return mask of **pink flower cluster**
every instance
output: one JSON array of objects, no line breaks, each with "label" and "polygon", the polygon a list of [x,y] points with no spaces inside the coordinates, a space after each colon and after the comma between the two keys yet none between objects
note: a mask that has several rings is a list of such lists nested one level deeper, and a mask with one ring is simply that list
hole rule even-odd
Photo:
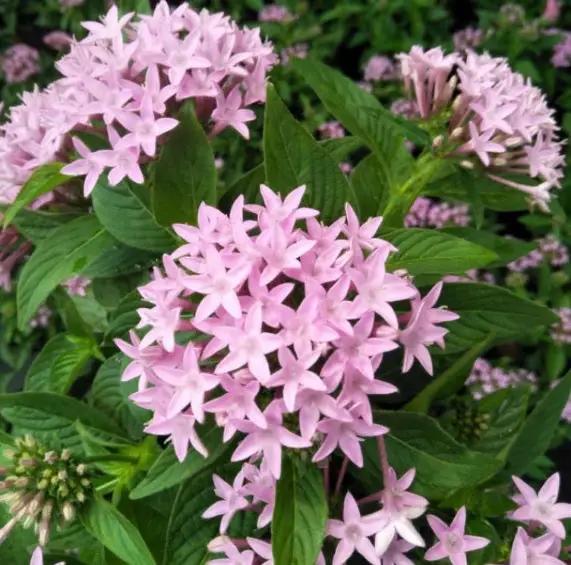
[{"label": "pink flower cluster", "polygon": [[256,116],[247,106],[265,99],[266,73],[275,60],[271,44],[262,42],[259,29],[242,29],[221,13],[197,12],[184,3],[172,11],[163,0],[151,15],[141,15],[137,20],[132,13],[121,16],[114,5],[100,22],[86,22],[82,24],[89,32],[86,38],[71,45],[71,50],[56,65],[62,76],[43,91],[36,90],[23,95],[21,105],[11,109],[9,121],[1,127],[0,150],[0,202],[10,201],[35,168],[52,160],[70,160],[70,135],[88,130],[108,142],[108,148],[91,151],[79,137],[71,138],[78,157],[63,169],[65,174],[85,176],[84,193],[88,196],[101,174],[108,172],[109,184],[114,185],[126,177],[138,183],[143,182],[141,163],[155,156],[158,138],[178,125],[177,120],[170,116],[184,100],[194,99],[197,114],[209,127],[212,136],[231,126],[247,139],[249,134],[247,124]]},{"label": "pink flower cluster", "polygon": [[453,40],[454,48],[458,51],[467,51],[479,46],[482,42],[484,37],[484,33],[481,29],[470,26],[458,31],[453,34]]},{"label": "pink flower cluster", "polygon": [[43,39],[44,44],[53,49],[57,51],[62,51],[68,48],[73,42],[73,38],[67,33],[63,31],[57,31],[57,30],[49,33],[44,36]]},{"label": "pink flower cluster", "polygon": [[562,307],[555,311],[559,318],[559,322],[558,322],[552,326],[550,334],[553,341],[561,345],[571,344],[571,308],[567,307]]},{"label": "pink flower cluster", "polygon": [[335,121],[329,121],[325,122],[318,127],[319,136],[323,139],[332,139],[341,138],[345,137],[346,133],[344,128],[339,122]]},{"label": "pink flower cluster", "polygon": [[[435,306],[442,284],[436,285],[423,299],[407,276],[386,272],[386,262],[395,247],[375,236],[382,218],[373,218],[361,225],[349,205],[345,216],[327,227],[317,220],[318,211],[300,206],[305,187],[292,191],[284,200],[262,184],[263,205],[244,205],[242,196],[235,201],[229,216],[203,203],[199,209],[198,226],[174,225],[176,231],[187,243],[163,259],[164,272],[156,270],[152,281],[138,290],[151,307],[139,309],[142,339],[131,333],[131,344],[118,340],[117,345],[133,360],[124,373],[123,379],[139,378],[139,391],[131,397],[137,404],[153,411],[153,418],[146,428],[148,433],[169,436],[181,461],[186,456],[189,442],[199,452],[207,454],[194,427],[213,412],[227,442],[238,431],[245,435],[233,455],[235,462],[262,455],[261,466],[277,479],[281,474],[281,448],[316,447],[314,462],[327,458],[338,446],[355,465],[362,466],[361,438],[387,433],[385,427],[373,423],[370,396],[396,392],[395,386],[374,378],[386,352],[404,348],[403,371],[408,371],[416,358],[429,373],[433,370],[428,345],[437,344],[443,348],[446,331],[438,324],[456,319],[456,314]],[[408,310],[395,310],[396,302],[411,306]]]},{"label": "pink flower cluster", "polygon": [[539,267],[541,264],[546,263],[555,268],[560,268],[569,263],[569,253],[567,247],[562,243],[553,235],[548,235],[538,241],[538,247],[526,255],[508,264],[508,269],[514,272],[522,272]]},{"label": "pink flower cluster", "polygon": [[553,55],[551,60],[554,67],[561,68],[566,68],[571,66],[571,33],[564,33],[562,39],[554,48]]},{"label": "pink flower cluster", "polygon": [[364,68],[364,75],[363,77],[366,82],[373,82],[393,80],[397,79],[399,77],[399,73],[393,61],[388,57],[381,55],[375,55],[368,60]]},{"label": "pink flower cluster", "polygon": [[285,66],[293,59],[303,59],[307,58],[309,51],[309,47],[307,43],[298,43],[287,47],[281,50],[280,55],[280,64]]},{"label": "pink flower cluster", "polygon": [[[447,55],[439,47],[426,51],[416,45],[409,53],[399,55],[406,89],[414,92],[421,117],[427,119],[446,110],[451,112],[446,132],[438,141],[444,155],[462,160],[461,165],[472,168],[478,164],[490,179],[525,193],[532,204],[547,210],[551,187],[559,187],[563,173],[564,157],[553,110],[549,108],[543,93],[520,74],[513,71],[506,60],[472,52],[466,54],[454,53]],[[521,175],[536,180],[536,185],[521,181]]]},{"label": "pink flower cluster", "polygon": [[406,227],[429,227],[440,228],[453,225],[460,226],[467,226],[471,219],[468,205],[464,204],[453,205],[446,202],[439,202],[426,197],[418,197],[411,207],[404,221]]},{"label": "pink flower cluster", "polygon": [[91,280],[85,277],[81,276],[76,276],[66,280],[63,284],[67,291],[70,295],[81,296],[81,297],[86,296],[87,290],[91,283]]},{"label": "pink flower cluster", "polygon": [[1,58],[1,68],[4,75],[4,78],[7,83],[20,83],[25,81],[38,73],[40,69],[39,64],[39,53],[35,48],[23,43],[19,43],[12,46],[5,51]]},{"label": "pink flower cluster", "polygon": [[390,109],[393,114],[404,117],[408,119],[417,119],[419,115],[418,105],[417,105],[416,101],[404,98],[402,98],[394,101],[391,105]]},{"label": "pink flower cluster", "polygon": [[535,388],[537,387],[537,376],[532,372],[525,369],[513,369],[505,370],[499,367],[495,367],[488,361],[482,358],[478,358],[473,367],[471,373],[466,382],[466,385],[475,399],[479,399],[498,390],[501,390],[509,387],[527,384]]},{"label": "pink flower cluster", "polygon": [[447,275],[442,278],[443,282],[461,282],[465,283],[476,282],[481,282],[491,284],[496,284],[496,279],[495,275],[491,272],[483,270],[474,269],[470,269],[462,275]]},{"label": "pink flower cluster", "polygon": [[293,21],[295,19],[287,7],[277,4],[270,4],[263,7],[260,11],[258,15],[258,21],[263,22],[271,22],[284,23]]},{"label": "pink flower cluster", "polygon": [[561,551],[561,542],[566,538],[566,532],[562,521],[571,517],[571,504],[557,502],[559,494],[560,480],[559,472],[548,478],[537,493],[526,483],[518,477],[512,477],[518,492],[513,498],[518,507],[510,516],[513,520],[519,521],[531,526],[544,528],[545,533],[537,538],[533,538],[522,528],[518,528],[512,547],[510,565],[533,565],[543,563],[551,565],[564,565],[564,562],[558,559]]}]

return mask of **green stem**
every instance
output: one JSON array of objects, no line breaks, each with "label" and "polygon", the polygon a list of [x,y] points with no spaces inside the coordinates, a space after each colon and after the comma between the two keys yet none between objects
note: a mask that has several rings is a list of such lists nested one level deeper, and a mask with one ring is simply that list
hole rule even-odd
[{"label": "green stem", "polygon": [[137,464],[140,458],[136,457],[127,455],[115,454],[106,454],[104,455],[97,455],[88,457],[83,459],[83,462],[88,463],[114,462],[127,462]]},{"label": "green stem", "polygon": [[393,191],[383,212],[383,228],[395,228],[402,227],[404,219],[417,197],[421,195],[426,186],[436,175],[445,163],[444,159],[436,157],[431,153],[425,153],[418,158],[413,174],[401,185]]}]

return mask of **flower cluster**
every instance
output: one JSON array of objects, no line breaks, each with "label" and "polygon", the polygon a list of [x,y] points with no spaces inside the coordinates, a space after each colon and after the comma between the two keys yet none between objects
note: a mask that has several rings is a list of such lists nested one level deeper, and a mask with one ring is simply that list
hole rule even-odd
[{"label": "flower cluster", "polygon": [[483,42],[484,34],[481,29],[470,26],[458,31],[453,34],[453,40],[454,48],[458,51],[467,51],[477,47]]},{"label": "flower cluster", "polygon": [[558,68],[566,68],[571,66],[571,33],[564,33],[562,39],[554,48],[553,55],[551,60],[553,65]]},{"label": "flower cluster", "polygon": [[418,197],[411,207],[404,221],[406,227],[429,227],[440,228],[451,225],[462,226],[467,226],[470,222],[470,217],[469,206],[465,204],[454,205],[446,202],[438,202],[426,197]]},{"label": "flower cluster", "polygon": [[[546,210],[551,188],[560,186],[564,162],[562,143],[558,137],[558,128],[544,95],[520,74],[513,71],[505,59],[472,52],[445,54],[439,47],[426,51],[416,45],[410,52],[399,56],[406,89],[414,91],[421,118],[426,120],[438,116],[446,116],[446,135],[438,139],[438,146],[445,155],[462,160],[462,165],[471,168],[479,164],[490,179],[526,193],[531,203]],[[528,184],[529,178],[537,180],[537,184]]]},{"label": "flower cluster", "polygon": [[258,20],[261,22],[274,22],[281,23],[290,22],[295,19],[287,7],[277,4],[268,4],[261,9],[258,15]]},{"label": "flower cluster", "polygon": [[539,240],[536,249],[508,264],[508,270],[515,272],[522,272],[539,267],[541,264],[546,263],[555,268],[560,268],[569,263],[569,253],[567,247],[562,243],[553,235],[549,235]]},{"label": "flower cluster", "polygon": [[25,81],[38,73],[40,69],[39,64],[39,53],[35,48],[23,43],[19,43],[12,46],[5,51],[1,58],[1,68],[7,83],[20,83]]},{"label": "flower cluster", "polygon": [[[247,123],[255,119],[255,114],[247,106],[264,100],[266,73],[275,60],[271,44],[261,41],[259,29],[241,28],[221,13],[197,12],[184,3],[172,11],[163,0],[151,15],[141,15],[137,21],[132,13],[121,16],[114,5],[100,22],[83,22],[89,33],[84,40],[72,43],[70,50],[56,65],[62,76],[43,91],[34,90],[23,95],[21,105],[12,108],[8,122],[2,126],[0,142],[0,202],[10,202],[36,167],[53,160],[73,161],[63,169],[64,174],[85,176],[84,193],[88,196],[100,175],[107,171],[109,183],[115,185],[126,177],[137,183],[143,182],[142,163],[156,155],[157,138],[176,127],[178,121],[170,116],[184,100],[194,99],[197,116],[208,125],[212,136],[231,126],[247,139],[249,133]],[[92,151],[77,134],[86,130],[104,139],[107,147]],[[70,136],[78,158],[72,156]]]},{"label": "flower cluster", "polygon": [[537,385],[537,376],[533,372],[523,369],[515,369],[505,370],[499,367],[495,367],[488,361],[479,357],[476,361],[468,378],[466,384],[471,393],[474,398],[479,399],[498,390],[501,390],[509,387],[527,384],[535,388]]},{"label": "flower cluster", "polygon": [[393,114],[404,117],[408,119],[415,119],[419,117],[419,113],[418,106],[416,101],[404,98],[401,98],[394,101],[391,105],[390,109]]},{"label": "flower cluster", "polygon": [[[385,353],[401,346],[404,350],[403,370],[408,371],[416,358],[429,373],[433,370],[428,345],[444,345],[445,330],[437,324],[458,318],[455,314],[435,306],[442,286],[438,284],[423,298],[405,275],[386,272],[386,262],[394,247],[375,236],[382,218],[373,218],[361,225],[349,205],[345,217],[326,227],[317,220],[318,211],[299,206],[305,187],[292,191],[284,200],[262,184],[263,205],[244,205],[242,196],[235,201],[229,216],[203,203],[199,209],[198,226],[175,225],[175,230],[187,243],[163,259],[164,273],[156,270],[152,281],[138,290],[151,307],[139,309],[139,328],[147,328],[141,340],[132,332],[131,344],[118,340],[117,345],[133,360],[123,378],[138,378],[140,390],[131,397],[139,405],[154,411],[147,433],[169,436],[180,459],[185,458],[189,444],[202,453],[206,453],[195,426],[204,421],[207,413],[214,413],[227,441],[238,431],[246,435],[232,456],[238,462],[262,454],[262,466],[276,478],[280,476],[282,447],[300,448],[315,447],[314,461],[322,461],[338,447],[358,466],[363,465],[360,438],[384,434],[387,430],[373,422],[369,395],[394,393],[397,388],[374,377]],[[395,310],[395,303],[410,304],[410,310]],[[181,343],[184,335],[194,335],[195,339]],[[245,212],[254,214],[253,219],[243,217]]]},{"label": "flower cluster", "polygon": [[562,307],[555,311],[559,318],[558,322],[552,326],[550,334],[553,341],[561,345],[571,344],[571,308],[567,307]]},{"label": "flower cluster", "polygon": [[21,523],[26,527],[34,526],[40,546],[45,546],[54,525],[62,525],[73,521],[79,508],[86,502],[92,490],[92,484],[87,466],[74,460],[69,451],[65,449],[59,453],[47,449],[30,436],[16,438],[14,447],[4,451],[5,456],[10,462],[8,467],[2,468],[0,486],[0,501],[9,506],[11,519],[0,531],[0,543],[6,538],[17,523]]},{"label": "flower cluster", "polygon": [[381,55],[375,55],[369,59],[365,65],[363,78],[367,83],[382,81],[394,80],[399,77],[399,73],[393,61],[388,57]]},{"label": "flower cluster", "polygon": [[63,31],[57,31],[57,30],[49,33],[44,36],[43,39],[44,44],[53,49],[57,51],[62,51],[66,49],[73,43],[73,39],[70,35]]},{"label": "flower cluster", "polygon": [[280,51],[280,64],[285,66],[293,59],[304,59],[308,56],[309,48],[308,43],[299,43],[286,47]]},{"label": "flower cluster", "polygon": [[332,139],[341,138],[345,137],[346,133],[344,128],[339,122],[335,121],[329,121],[325,122],[318,127],[318,131],[322,139]]},{"label": "flower cluster", "polygon": [[66,280],[63,284],[67,291],[70,295],[81,296],[86,296],[87,288],[91,285],[91,280],[85,277],[81,276],[76,276]]}]

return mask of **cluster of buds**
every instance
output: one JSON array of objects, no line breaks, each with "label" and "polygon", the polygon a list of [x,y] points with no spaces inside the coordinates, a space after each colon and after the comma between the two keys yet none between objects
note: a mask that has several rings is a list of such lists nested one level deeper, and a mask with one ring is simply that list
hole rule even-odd
[{"label": "cluster of buds", "polygon": [[508,269],[513,272],[520,273],[536,268],[545,263],[555,268],[560,268],[569,263],[569,253],[567,247],[562,243],[553,235],[550,234],[537,241],[537,248],[525,255],[508,264]]},{"label": "cluster of buds", "polygon": [[1,479],[0,484],[0,502],[7,504],[12,517],[0,531],[0,543],[6,538],[18,522],[26,528],[33,526],[38,536],[40,546],[45,546],[54,524],[60,527],[74,520],[78,508],[87,501],[92,490],[89,468],[84,463],[78,463],[67,449],[58,452],[49,450],[30,436],[16,438],[14,447],[4,451],[5,457],[10,461],[10,465],[0,470]]},{"label": "cluster of buds", "polygon": [[472,52],[445,54],[440,47],[426,51],[416,45],[409,53],[399,55],[405,87],[414,93],[422,120],[439,132],[434,139],[434,146],[442,156],[456,159],[466,168],[480,167],[486,176],[496,182],[525,193],[531,204],[547,211],[551,188],[560,186],[564,165],[563,142],[559,140],[557,125],[543,93],[520,74],[511,69],[506,59]]},{"label": "cluster of buds", "polygon": [[465,204],[452,204],[445,202],[439,202],[426,197],[418,197],[413,204],[404,221],[406,227],[427,227],[442,228],[446,226],[468,226],[471,220],[469,206]]},{"label": "cluster of buds", "polygon": [[24,82],[40,71],[39,60],[39,52],[34,48],[28,45],[22,43],[18,43],[6,50],[1,59],[1,67],[4,78],[7,83],[12,84]]},{"label": "cluster of buds", "polygon": [[571,344],[571,308],[567,307],[563,307],[556,310],[556,313],[559,317],[559,321],[552,326],[550,334],[553,341],[561,345],[567,344]]}]

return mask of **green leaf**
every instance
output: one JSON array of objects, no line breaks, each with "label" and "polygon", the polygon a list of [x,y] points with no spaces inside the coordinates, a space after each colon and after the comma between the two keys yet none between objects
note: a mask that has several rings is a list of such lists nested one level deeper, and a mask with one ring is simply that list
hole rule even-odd
[{"label": "green leaf", "polygon": [[[414,490],[432,500],[444,499],[453,490],[475,486],[484,482],[493,476],[501,468],[501,462],[488,455],[470,450],[455,440],[441,428],[437,421],[425,415],[406,412],[383,412],[375,412],[375,421],[388,427],[390,431],[385,437],[390,462],[399,475],[412,468],[416,468]],[[363,469],[356,473],[370,491],[378,490],[381,473],[377,453],[375,440],[366,440],[365,445],[365,463]]]},{"label": "green leaf", "polygon": [[373,152],[377,158],[384,180],[383,184],[392,190],[401,179],[397,179],[394,164],[399,161],[399,154],[405,150],[403,131],[392,115],[383,108],[375,96],[365,91],[347,77],[338,71],[320,62],[308,58],[303,60],[297,59],[293,62],[293,66],[316,93],[328,110],[352,133],[363,140]]},{"label": "green leaf", "polygon": [[[37,544],[37,540],[32,529],[25,529],[19,522],[10,533],[10,534],[0,545],[0,563],[8,565],[29,565],[31,552]],[[5,525],[12,517],[7,506],[3,504],[0,507],[0,524]]]},{"label": "green leaf", "polygon": [[302,185],[307,185],[304,200],[306,204],[320,211],[321,218],[326,221],[332,221],[342,215],[345,203],[350,200],[351,188],[347,180],[328,151],[319,144],[291,114],[271,85],[268,88],[264,128],[264,164],[267,182],[271,188],[285,194]]},{"label": "green leaf", "polygon": [[496,259],[495,253],[481,246],[433,229],[409,228],[411,229],[396,229],[384,234],[383,237],[395,245],[399,251],[389,257],[387,266],[391,270],[405,269],[413,275],[438,274],[462,274],[470,269],[483,267]]},{"label": "green leaf", "polygon": [[59,283],[81,272],[95,259],[107,249],[113,245],[113,240],[103,229],[95,217],[87,216],[82,216],[65,224],[58,228],[47,238],[40,243],[30,258],[25,264],[20,275],[17,288],[18,322],[20,328],[24,328],[39,307]]},{"label": "green leaf", "polygon": [[68,181],[71,177],[61,174],[62,163],[54,162],[40,166],[36,169],[20,190],[16,198],[4,214],[3,226],[4,228],[10,224],[20,210],[41,196],[49,192]]},{"label": "green leaf", "polygon": [[518,475],[522,475],[535,459],[543,454],[548,450],[550,443],[559,424],[561,414],[570,397],[571,391],[571,371],[553,388],[546,393],[544,397],[540,400],[525,421],[507,456],[507,466],[510,473]]},{"label": "green leaf", "polygon": [[377,216],[384,208],[387,202],[389,195],[390,187],[386,185],[386,179],[382,172],[380,165],[377,159],[374,155],[368,155],[354,168],[351,174],[351,183],[358,203],[361,218],[365,218]]},{"label": "green leaf", "polygon": [[107,548],[126,563],[130,565],[155,565],[155,561],[145,542],[139,532],[131,522],[112,505],[98,496],[89,505],[85,512],[80,514],[81,520],[87,530]]},{"label": "green leaf", "polygon": [[441,231],[472,242],[488,249],[497,255],[497,259],[488,265],[488,268],[492,268],[502,266],[532,251],[536,246],[533,242],[529,242],[510,237],[502,237],[486,231],[468,227],[449,227],[441,230]]},{"label": "green leaf", "polygon": [[126,358],[123,354],[119,353],[108,359],[99,368],[89,392],[88,400],[90,405],[105,414],[133,439],[140,439],[143,435],[143,425],[149,418],[148,412],[136,406],[128,397],[129,393],[134,392],[128,382],[122,382],[121,377],[130,360]]},{"label": "green leaf", "polygon": [[75,451],[81,451],[81,440],[75,428],[75,422],[79,421],[95,432],[120,436],[121,432],[105,414],[72,397],[43,392],[24,392],[22,393],[0,394],[0,409],[4,418],[18,428],[18,432],[29,432],[39,439],[54,447],[67,447]]},{"label": "green leaf", "polygon": [[58,334],[48,341],[42,350],[34,360],[26,376],[25,390],[31,392],[51,392],[63,394],[67,393],[73,383],[81,374],[87,363],[94,353],[94,342],[88,339],[66,334]]},{"label": "green leaf", "polygon": [[411,401],[405,406],[405,410],[412,412],[426,413],[434,401],[451,396],[461,389],[469,375],[476,360],[490,346],[493,339],[493,334],[487,338],[474,346],[459,357],[445,370],[432,381]]},{"label": "green leaf", "polygon": [[123,181],[113,188],[103,183],[98,183],[92,194],[92,199],[95,212],[102,225],[118,240],[124,244],[133,248],[157,252],[170,251],[175,245],[175,238],[170,232],[157,223],[150,208],[145,201],[145,188],[127,181]]},{"label": "green leaf", "polygon": [[[219,533],[219,521],[215,519],[208,520],[201,517],[203,512],[217,500],[213,489],[212,472],[208,470],[179,485],[176,497],[171,509],[162,565],[204,565],[207,561],[208,553],[207,544]],[[215,473],[225,479],[231,481],[239,467],[235,464],[215,468]]]},{"label": "green leaf", "polygon": [[212,149],[204,130],[196,117],[191,103],[187,103],[181,108],[178,118],[180,122],[164,146],[155,167],[152,191],[153,210],[158,221],[165,226],[178,222],[195,223],[200,202],[205,202],[212,205],[216,204],[216,171]]},{"label": "green leaf", "polygon": [[353,136],[344,136],[346,137],[327,139],[319,142],[321,146],[325,148],[336,162],[340,162],[346,159],[350,154],[363,147],[362,141]]},{"label": "green leaf", "polygon": [[220,202],[220,208],[229,211],[235,199],[240,195],[244,195],[245,201],[249,203],[257,203],[260,199],[260,185],[265,182],[265,172],[264,165],[260,164],[244,174],[229,188],[223,196]]},{"label": "green leaf", "polygon": [[478,283],[446,283],[439,300],[439,305],[445,305],[460,316],[458,320],[448,323],[449,332],[445,338],[447,354],[464,350],[485,339],[490,333],[494,333],[498,341],[523,335],[537,327],[551,324],[557,321],[555,314],[548,308],[521,297],[505,289],[496,286]]},{"label": "green leaf", "polygon": [[[510,447],[515,439],[526,416],[529,394],[529,387],[517,387],[497,391],[486,397],[479,403],[480,411],[490,415],[487,429],[481,434],[480,438],[472,447],[477,450],[490,454],[504,461]],[[485,409],[488,405],[493,409]]]},{"label": "green leaf", "polygon": [[177,458],[172,447],[165,449],[157,459],[144,478],[133,490],[130,495],[130,499],[140,499],[165,490],[195,476],[206,469],[210,469],[229,459],[229,453],[234,448],[231,442],[223,443],[220,429],[212,425],[209,429],[205,429],[204,433],[198,432],[210,455],[206,459],[193,449],[181,464]]},{"label": "green leaf", "polygon": [[106,340],[117,337],[120,337],[136,326],[140,318],[137,309],[141,308],[145,304],[137,290],[133,290],[124,296],[110,316],[108,330],[105,337]]},{"label": "green leaf", "polygon": [[82,275],[90,279],[111,278],[146,270],[153,264],[157,256],[156,252],[153,252],[126,246],[115,240],[113,246],[93,261],[86,269],[82,271]]},{"label": "green leaf", "polygon": [[77,218],[78,214],[67,212],[49,212],[36,210],[22,209],[13,220],[13,224],[17,227],[19,232],[27,239],[37,245],[53,233],[56,229],[72,220]]},{"label": "green leaf", "polygon": [[321,472],[316,465],[310,462],[295,461],[288,457],[284,457],[281,477],[277,484],[275,506],[272,519],[272,550],[275,565],[302,565],[315,563],[322,546],[328,514],[328,510],[322,476]]}]

